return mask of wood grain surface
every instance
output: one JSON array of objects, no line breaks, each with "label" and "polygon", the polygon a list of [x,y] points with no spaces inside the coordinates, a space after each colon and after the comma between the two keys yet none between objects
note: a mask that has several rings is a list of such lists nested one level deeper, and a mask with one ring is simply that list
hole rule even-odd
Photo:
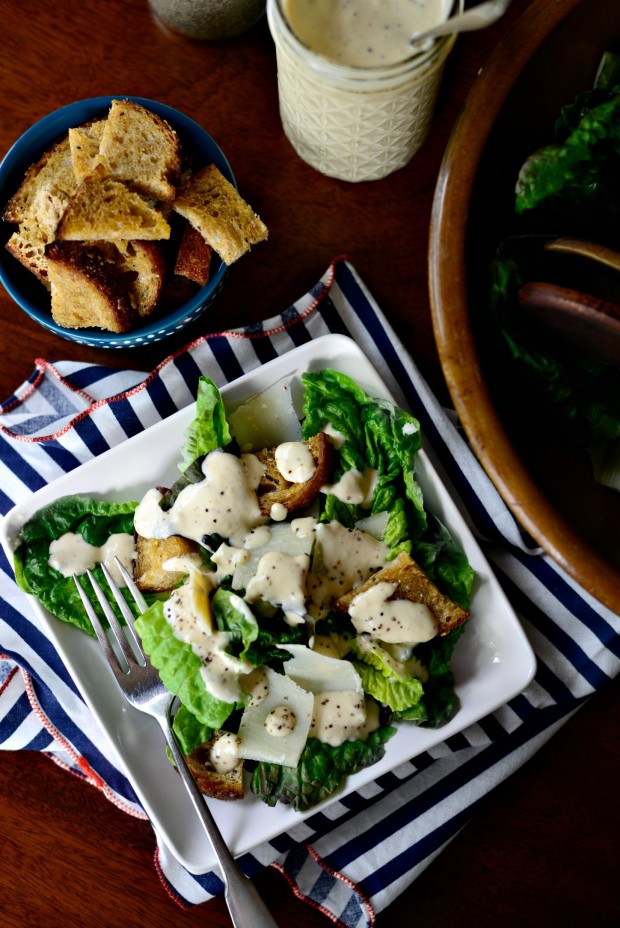
[{"label": "wood grain surface", "polygon": [[[0,396],[7,396],[32,373],[35,358],[76,359],[148,371],[170,352],[203,333],[262,319],[279,312],[316,282],[334,256],[347,254],[441,398],[448,398],[435,350],[429,311],[426,268],[429,218],[436,176],[450,131],[471,84],[499,38],[529,3],[515,0],[503,21],[483,33],[461,36],[448,63],[430,137],[424,147],[406,168],[384,181],[352,185],[322,177],[296,157],[282,132],[278,114],[274,49],[265,21],[243,36],[218,43],[198,43],[175,36],[153,23],[146,0],[65,0],[61,3],[0,0],[0,156],[37,119],[73,100],[106,94],[143,96],[175,106],[205,126],[228,155],[241,190],[270,228],[269,242],[254,249],[230,273],[221,297],[206,315],[174,340],[130,352],[87,349],[49,334],[21,312],[4,291],[0,292],[0,334],[4,348],[0,370]],[[620,777],[620,689],[616,682],[593,698],[538,754],[474,810],[471,822],[413,885],[376,919],[378,928],[409,925],[440,926],[611,926],[620,923],[616,866],[620,817],[616,786]],[[4,928],[142,928],[145,924],[178,928],[231,925],[221,898],[185,912],[166,895],[152,862],[155,844],[150,824],[126,816],[97,792],[38,754],[0,754],[0,925]],[[327,928],[327,917],[296,899],[284,878],[270,868],[256,880],[280,925],[301,928]]]}]

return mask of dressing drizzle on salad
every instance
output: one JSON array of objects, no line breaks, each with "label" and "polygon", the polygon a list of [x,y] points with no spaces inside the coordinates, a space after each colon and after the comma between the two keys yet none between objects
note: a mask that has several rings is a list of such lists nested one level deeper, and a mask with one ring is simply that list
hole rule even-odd
[{"label": "dressing drizzle on salad", "polygon": [[[208,378],[201,378],[196,414],[182,452],[182,478],[170,491],[152,487],[137,504],[103,504],[80,496],[59,501],[59,524],[73,528],[59,532],[44,546],[50,589],[58,582],[58,551],[71,551],[81,519],[103,521],[92,536],[106,538],[102,523],[132,525],[139,557],[144,542],[156,549],[186,552],[160,561],[159,574],[171,578],[161,586],[144,588],[150,606],[135,622],[145,649],[183,709],[175,719],[186,753],[211,743],[214,771],[253,763],[252,790],[270,805],[280,799],[305,809],[336,790],[343,775],[379,760],[397,719],[442,724],[457,707],[447,663],[454,644],[440,644],[430,665],[436,640],[445,633],[434,614],[438,590],[424,603],[377,579],[418,544],[433,569],[445,556],[457,595],[468,596],[474,574],[444,529],[428,522],[414,474],[420,427],[411,415],[366,395],[347,375],[326,371],[302,376],[306,393],[302,427],[296,412],[271,452],[285,487],[281,495],[269,488],[267,507],[261,494],[265,478],[274,479],[250,416],[237,409],[230,418],[245,434],[235,447],[218,390]],[[19,576],[28,578],[28,557],[36,558],[36,523],[18,551],[24,565]],[[269,403],[263,395],[253,408],[268,416]],[[46,512],[41,521],[43,539],[54,519]],[[427,693],[426,684],[438,672],[441,682]],[[329,468],[318,458],[331,449]],[[56,593],[44,605],[65,602]],[[103,556],[108,542],[88,555]],[[64,510],[76,508],[73,523]],[[81,607],[75,624],[84,622]]]}]

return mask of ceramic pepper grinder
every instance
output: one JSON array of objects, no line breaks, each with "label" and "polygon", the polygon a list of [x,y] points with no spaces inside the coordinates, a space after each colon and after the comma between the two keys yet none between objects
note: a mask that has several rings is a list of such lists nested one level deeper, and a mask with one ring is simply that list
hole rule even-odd
[{"label": "ceramic pepper grinder", "polygon": [[266,0],[149,0],[149,6],[156,20],[173,31],[194,39],[215,41],[241,34],[251,28],[265,12]]}]

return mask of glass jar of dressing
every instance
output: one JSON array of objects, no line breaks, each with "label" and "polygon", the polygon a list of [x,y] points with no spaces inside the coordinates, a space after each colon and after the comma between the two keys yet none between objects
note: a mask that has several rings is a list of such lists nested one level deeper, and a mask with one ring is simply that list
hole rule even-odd
[{"label": "glass jar of dressing", "polygon": [[[348,181],[364,181],[382,178],[405,165],[426,140],[445,62],[456,40],[454,35],[438,39],[425,49],[411,50],[407,39],[414,32],[446,19],[452,5],[451,0],[407,0],[395,4],[370,0],[267,0],[267,17],[276,49],[280,114],[284,131],[300,158],[326,175]],[[390,21],[390,6],[398,15]],[[462,0],[457,0],[456,7],[462,8]]]}]

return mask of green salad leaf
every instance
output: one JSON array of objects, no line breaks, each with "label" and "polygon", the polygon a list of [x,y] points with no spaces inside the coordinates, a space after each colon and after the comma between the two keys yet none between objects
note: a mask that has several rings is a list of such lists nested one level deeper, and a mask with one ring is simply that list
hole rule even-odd
[{"label": "green salad leaf", "polygon": [[[369,466],[378,472],[378,481],[373,496],[372,513],[388,511],[390,515],[387,532],[390,550],[395,554],[410,547],[410,536],[418,537],[424,530],[427,522],[421,489],[415,478],[415,457],[421,446],[420,425],[413,416],[385,401],[368,396],[351,378],[340,372],[328,369],[320,372],[303,374],[304,397],[302,437],[308,438],[325,428],[328,423],[347,439],[339,450],[340,465],[335,475],[336,480],[344,471],[354,468],[362,472]],[[365,512],[354,507],[353,518],[359,518]]]},{"label": "green salad leaf", "polygon": [[183,704],[179,704],[173,720],[173,730],[180,748],[185,756],[189,755],[197,748],[201,746],[210,740],[214,733],[213,728],[200,722]]},{"label": "green salad leaf", "polygon": [[[422,722],[424,727],[433,728],[441,727],[453,717],[460,705],[454,689],[455,678],[450,663],[456,644],[466,629],[466,625],[461,625],[444,636],[438,636],[430,641],[419,645],[414,650],[415,655],[427,668],[429,676],[424,685],[424,702],[426,717]],[[396,714],[395,718],[410,718],[406,713]]]},{"label": "green salad leaf", "polygon": [[[439,520],[426,512],[422,491],[415,477],[416,457],[421,447],[420,424],[410,413],[380,399],[367,395],[352,378],[338,371],[327,369],[322,371],[303,374],[304,397],[302,437],[308,438],[329,425],[346,438],[339,450],[339,467],[335,476],[353,467],[362,472],[368,466],[378,471],[378,481],[373,496],[372,513],[389,512],[388,524],[383,539],[393,557],[402,551],[409,553],[436,584],[448,595],[464,607],[468,605],[473,585],[474,574],[466,558]],[[349,527],[369,513],[360,506],[350,506],[329,495],[326,500],[322,518],[327,521],[334,518]]]},{"label": "green salad leaf", "polygon": [[365,741],[358,739],[334,747],[309,737],[296,768],[262,762],[258,763],[252,775],[251,784],[252,792],[268,805],[273,806],[279,801],[292,806],[297,811],[304,811],[322,801],[338,790],[343,778],[377,762],[385,753],[385,744],[395,733],[394,727],[384,726],[371,733]]},{"label": "green salad leaf", "polygon": [[606,215],[619,213],[618,195],[620,191],[617,163],[620,152],[620,87],[609,90],[596,89],[580,96],[573,104],[563,109],[556,124],[556,141],[534,152],[522,167],[517,183],[515,206],[517,215],[538,208],[545,204],[569,212],[568,208],[578,210],[582,216],[591,215],[602,206]]},{"label": "green salad leaf", "polygon": [[227,445],[232,440],[226,417],[225,408],[219,390],[213,381],[208,377],[203,375],[199,378],[196,402],[196,413],[192,421],[186,430],[179,463],[179,469],[183,472],[198,459],[213,450]]},{"label": "green salad leaf", "polygon": [[191,646],[176,637],[172,628],[165,617],[163,603],[158,600],[136,620],[135,625],[145,650],[154,666],[158,669],[161,679],[172,694],[176,695],[189,712],[202,724],[216,729],[222,727],[235,708],[235,704],[231,704],[214,698],[207,690],[201,675],[202,661],[194,652]]},{"label": "green salad leaf", "polygon": [[[409,710],[419,705],[424,694],[424,686],[418,678],[411,676],[401,679],[387,672],[381,667],[376,666],[373,657],[369,655],[362,661],[355,661],[354,665],[360,677],[364,691],[375,698],[379,702],[385,704],[395,713]],[[422,707],[415,717],[424,717],[425,714]]]},{"label": "green salad leaf", "polygon": [[[77,494],[62,498],[38,510],[20,531],[14,561],[16,581],[22,590],[34,596],[52,615],[79,628],[94,637],[94,632],[72,578],[64,576],[49,564],[49,544],[68,532],[79,534],[90,544],[99,547],[113,534],[129,532],[133,534],[133,516],[137,502],[112,503],[96,500],[84,495]],[[105,622],[105,617],[88,583],[84,588],[98,615]],[[101,570],[98,565],[92,572],[100,582],[104,582]],[[127,602],[135,610],[133,599],[127,594]]]}]

